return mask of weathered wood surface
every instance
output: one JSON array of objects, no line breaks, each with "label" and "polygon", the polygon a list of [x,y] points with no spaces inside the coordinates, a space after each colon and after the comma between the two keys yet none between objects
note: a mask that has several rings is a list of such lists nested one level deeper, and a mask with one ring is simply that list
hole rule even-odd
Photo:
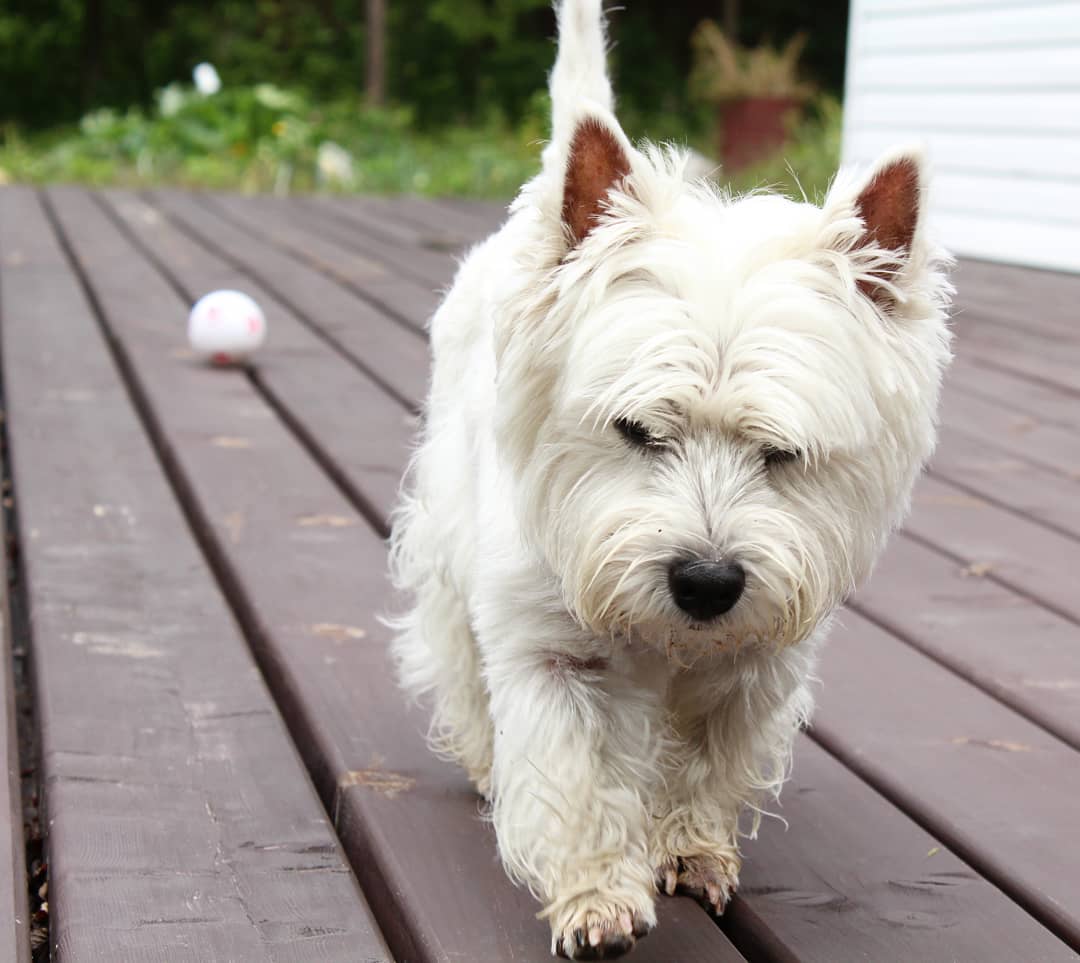
[{"label": "weathered wood surface", "polygon": [[[80,286],[36,195],[23,189],[0,192],[3,354],[11,456],[20,519],[21,555],[31,612],[33,666],[46,792],[52,958],[65,961],[388,960],[389,955],[318,798],[222,595],[194,541]],[[111,264],[112,283],[124,285],[123,265]],[[146,315],[140,325],[161,324],[161,316]]]},{"label": "weathered wood surface", "polygon": [[[313,418],[305,421],[309,435],[319,439],[320,446],[327,450],[333,450],[340,447],[340,425],[324,416],[320,418]],[[848,938],[849,945],[852,938],[851,931],[865,932],[867,927],[861,925],[857,922],[852,926],[839,926],[839,932]],[[818,900],[819,914],[828,911],[824,908],[833,902],[828,899]],[[892,868],[887,861],[880,864],[883,878],[888,878],[888,870]],[[881,812],[891,811],[891,807],[880,801],[876,801],[877,807]],[[903,917],[904,913],[900,908],[892,907],[895,917]],[[253,215],[247,218],[249,225],[255,225],[257,219]],[[966,913],[961,913],[964,917],[973,918],[977,915],[970,910]],[[851,898],[853,906],[858,900],[859,893],[854,893]],[[779,867],[783,858],[783,852],[777,852],[778,864]],[[832,936],[837,937],[838,928],[834,925],[831,929]],[[794,935],[793,944],[800,944],[797,931]],[[347,254],[340,255],[342,263],[347,263]],[[888,917],[888,910],[881,912],[881,918]],[[843,843],[842,839],[837,839],[837,846],[842,847]],[[976,926],[976,932],[982,932],[983,937],[986,933]],[[991,906],[993,910],[1000,912],[1000,908]],[[234,201],[230,203],[235,206],[241,203]],[[888,823],[888,818],[882,818],[882,822]],[[881,910],[880,905],[872,909]],[[308,378],[314,375],[313,369]],[[989,900],[990,905],[995,900]],[[869,932],[874,932],[871,926]],[[414,401],[419,402],[418,396]],[[993,911],[987,915],[994,915]]]},{"label": "weathered wood surface", "polygon": [[[9,599],[9,578],[4,576],[0,581],[0,959],[20,963],[27,963],[30,957],[30,926],[25,861],[19,749],[17,735],[14,678],[14,637]],[[0,543],[7,552],[6,525],[0,512]]]},{"label": "weathered wood surface", "polygon": [[[169,469],[140,495],[172,490],[183,506],[299,749],[395,959],[545,960],[547,932],[530,897],[509,884],[496,863],[492,836],[462,775],[424,749],[422,714],[405,708],[393,685],[379,613],[388,606],[383,538],[427,376],[425,319],[454,272],[454,257],[491,230],[503,215],[498,208],[412,198],[246,199],[233,196],[50,191],[60,232],[80,268]],[[1075,959],[1080,942],[1080,855],[1069,845],[1080,788],[1080,610],[1074,574],[1078,537],[1074,392],[1061,378],[1080,351],[1080,329],[1068,337],[1074,278],[961,267],[958,376],[947,388],[942,446],[916,497],[916,512],[826,649],[820,712],[812,736],[802,740],[781,810],[790,828],[767,819],[759,840],[748,844],[743,890],[718,928],[687,900],[663,900],[663,926],[634,952],[640,960]],[[250,370],[207,370],[185,357],[182,329],[188,303],[215,286],[246,289],[268,309],[271,338]],[[1047,312],[1029,310],[1045,287]],[[52,268],[70,281],[70,264]]]},{"label": "weathered wood surface", "polygon": [[[242,372],[212,372],[169,356],[175,344],[175,319],[183,319],[187,303],[135,250],[88,195],[57,191],[54,199],[62,225],[94,289],[108,329],[123,353],[173,455],[189,507],[242,607],[269,683],[276,693],[396,956],[404,959],[539,960],[548,957],[546,924],[536,919],[531,896],[512,886],[494,863],[491,836],[477,817],[478,803],[459,772],[430,755],[422,741],[423,719],[407,713],[386,660],[386,631],[375,618],[386,607],[385,552],[380,536],[313,461]],[[666,904],[664,937],[642,947],[642,960],[739,959],[725,937],[695,905],[681,898]],[[126,264],[122,279],[114,268]]]},{"label": "weathered wood surface", "polygon": [[[165,225],[141,213],[139,200],[121,195],[110,198],[114,207],[155,259],[161,261],[185,289],[189,297],[219,276],[196,247]],[[818,958],[827,959],[830,941],[841,937],[851,947],[863,947],[872,955],[880,938],[877,927],[868,924],[866,916],[891,914],[896,918],[923,910],[904,903],[912,891],[893,896],[890,904],[883,910],[880,895],[862,912],[845,916],[842,925],[829,927],[829,938],[817,947]],[[859,804],[854,813],[848,812],[845,818],[859,822],[868,837],[878,835],[886,839],[903,838],[903,817],[880,799],[870,794],[857,798]],[[305,433],[321,451],[334,451],[340,447],[341,432],[350,430],[349,417],[341,418],[342,409],[324,405],[323,411],[306,411],[303,422]],[[964,919],[1011,917],[1015,911],[990,888],[964,891],[964,900],[955,907],[952,916]],[[803,926],[790,926],[785,936],[793,947],[805,944],[808,933],[821,930],[819,920],[824,916],[834,917],[833,900],[818,891],[816,900],[802,893],[810,908],[801,907],[797,919]],[[292,358],[298,383],[311,383],[333,360],[307,356]],[[893,850],[893,859],[881,858],[876,864],[882,888],[898,869],[896,856],[907,857],[922,843]],[[861,889],[868,883],[865,877],[859,886],[849,879],[844,898],[852,908],[865,904]],[[834,865],[817,869],[833,885],[833,896],[842,887]],[[287,352],[294,336],[294,326],[286,319],[284,341],[278,345]],[[260,382],[273,385],[273,366],[260,365]],[[769,857],[774,867],[784,867],[786,859],[781,845]],[[366,484],[356,469],[344,469],[354,487],[363,488]],[[404,411],[390,399],[385,397],[383,407],[397,417]],[[776,902],[775,893],[767,896],[750,896],[750,903]],[[293,396],[277,392],[279,403],[292,409]],[[839,821],[833,827],[837,848],[843,847]],[[365,406],[365,426],[355,426],[362,432],[375,414]],[[374,503],[382,511],[389,507],[389,498]],[[925,927],[920,931],[929,942],[934,930]],[[977,925],[972,932],[985,935],[984,926]],[[1021,916],[1010,921],[1023,929]],[[754,927],[744,923],[744,932],[754,933]],[[848,775],[849,781],[857,787],[859,781]],[[763,930],[759,921],[755,930]]]}]

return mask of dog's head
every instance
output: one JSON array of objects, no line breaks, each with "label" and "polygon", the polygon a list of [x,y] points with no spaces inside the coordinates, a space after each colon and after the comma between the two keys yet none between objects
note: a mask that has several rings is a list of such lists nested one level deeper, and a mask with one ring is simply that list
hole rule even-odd
[{"label": "dog's head", "polygon": [[549,148],[544,172],[525,189],[517,207],[531,234],[530,261],[498,331],[498,445],[511,470],[527,538],[557,580],[569,611],[595,632],[635,633],[657,641],[794,643],[806,637],[867,575],[888,534],[906,512],[914,479],[933,448],[940,377],[949,357],[947,258],[925,238],[923,223],[924,165],[917,152],[889,155],[862,178],[838,178],[822,208],[763,193],[733,200],[703,183],[687,182],[678,152],[632,148],[609,113],[579,116],[565,145]]}]

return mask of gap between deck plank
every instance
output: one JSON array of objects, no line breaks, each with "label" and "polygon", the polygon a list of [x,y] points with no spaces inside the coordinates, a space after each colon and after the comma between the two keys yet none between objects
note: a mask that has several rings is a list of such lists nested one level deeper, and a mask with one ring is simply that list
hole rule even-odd
[{"label": "gap between deck plank", "polygon": [[[30,963],[30,926],[23,815],[21,768],[17,730],[14,660],[13,650],[16,644],[9,593],[15,563],[15,545],[9,538],[4,513],[0,511],[0,550],[5,553],[0,580],[0,959],[20,963]],[[10,254],[0,247],[0,262]],[[0,314],[0,335],[3,330],[3,318]],[[0,418],[7,412],[0,408]],[[5,497],[12,497],[10,492],[5,492]]]},{"label": "gap between deck plank", "polygon": [[[334,429],[329,432],[329,437],[332,438],[336,436],[339,431],[339,426],[335,423]],[[341,446],[340,444],[335,445],[332,441],[333,450],[340,450]],[[733,914],[732,919],[738,919],[738,911]],[[190,262],[189,258],[185,257],[183,260],[185,264]],[[751,891],[751,898],[753,898],[753,891]],[[767,898],[774,894],[768,894]],[[768,904],[766,904],[766,908],[768,908]],[[312,380],[310,377],[308,380]],[[731,925],[736,925],[732,923]]]}]

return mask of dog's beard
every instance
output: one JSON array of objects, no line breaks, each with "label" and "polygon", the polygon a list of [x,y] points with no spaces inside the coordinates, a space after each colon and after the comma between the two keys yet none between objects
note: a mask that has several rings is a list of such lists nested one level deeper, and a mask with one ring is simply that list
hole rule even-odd
[{"label": "dog's beard", "polygon": [[[681,504],[678,498],[635,497],[631,482],[613,475],[603,480],[604,468],[596,464],[572,482],[562,483],[557,472],[541,472],[533,478],[533,531],[541,542],[539,549],[557,582],[567,611],[594,635],[626,639],[665,649],[673,658],[692,659],[709,650],[757,645],[787,646],[798,643],[810,635],[846,595],[854,578],[845,553],[835,538],[824,538],[781,507],[768,507],[754,499],[727,507],[720,536],[707,537],[700,519],[675,521]],[[732,609],[714,620],[697,622],[675,604],[669,583],[669,569],[675,558],[721,554],[739,559],[746,572],[746,589]]]},{"label": "dog's beard", "polygon": [[[672,599],[667,575],[673,552],[670,545],[649,544],[656,528],[636,534],[628,524],[600,541],[596,553],[580,553],[560,579],[568,610],[595,633],[621,637],[664,648],[673,657],[691,657],[711,649],[769,645],[788,646],[804,640],[837,605],[837,595],[803,542],[781,541],[734,543],[732,553],[741,559],[747,574],[746,588],[733,609],[713,620],[697,621],[679,609]],[[693,544],[693,539],[682,538],[679,545]]]}]

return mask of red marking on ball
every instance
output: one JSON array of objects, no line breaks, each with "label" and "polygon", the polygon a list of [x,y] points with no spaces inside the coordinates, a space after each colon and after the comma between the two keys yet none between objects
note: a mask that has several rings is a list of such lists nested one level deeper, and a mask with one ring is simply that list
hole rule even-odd
[{"label": "red marking on ball", "polygon": [[261,325],[260,319],[255,316],[249,316],[247,320],[248,330],[250,334],[256,334],[260,331]]},{"label": "red marking on ball", "polygon": [[230,365],[233,361],[232,356],[224,352],[218,352],[213,354],[211,358],[212,362],[217,365]]}]

